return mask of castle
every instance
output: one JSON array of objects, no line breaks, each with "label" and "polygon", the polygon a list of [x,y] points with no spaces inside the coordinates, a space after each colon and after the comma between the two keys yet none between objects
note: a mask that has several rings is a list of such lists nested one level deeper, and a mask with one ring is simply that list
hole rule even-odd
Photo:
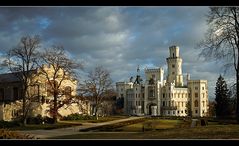
[{"label": "castle", "polygon": [[145,69],[145,81],[142,80],[139,74],[139,67],[137,70],[137,75],[134,81],[132,76],[129,82],[117,82],[116,85],[117,94],[117,98],[124,98],[124,113],[130,115],[140,115],[163,116],[187,116],[200,117],[207,116],[208,112],[208,89],[207,80],[190,80],[190,76],[191,75],[187,74],[186,79],[186,83],[184,83],[182,69],[182,59],[179,53],[179,46],[170,46],[169,49],[170,56],[167,59],[168,72],[165,81],[164,78],[164,70],[161,68]]}]

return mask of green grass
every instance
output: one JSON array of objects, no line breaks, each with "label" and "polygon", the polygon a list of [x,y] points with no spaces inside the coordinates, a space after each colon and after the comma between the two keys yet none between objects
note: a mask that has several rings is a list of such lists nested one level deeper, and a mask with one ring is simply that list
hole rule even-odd
[{"label": "green grass", "polygon": [[39,124],[40,125],[33,124],[29,124],[25,126],[23,126],[8,128],[11,130],[36,130],[43,129],[47,130],[61,128],[76,126],[83,125],[80,123],[73,123],[75,124],[71,123],[57,123],[55,124],[43,124],[45,125]]},{"label": "green grass", "polygon": [[179,126],[182,122],[181,120],[174,120],[158,119],[148,119],[147,121],[140,123],[138,123],[122,127],[123,128],[120,128],[121,131],[132,132],[141,132],[143,129],[143,125],[146,131],[148,127],[149,129],[150,127],[148,125],[154,126],[152,128],[156,130],[157,129],[164,129],[175,128]]},{"label": "green grass", "polygon": [[50,139],[238,139],[239,137],[239,125],[208,125],[208,126],[189,128],[173,128],[157,130],[144,132],[140,132],[132,133],[127,132],[107,133],[108,132],[100,133],[88,133],[73,135],[54,137]]},{"label": "green grass", "polygon": [[107,117],[99,117],[98,120],[76,120],[72,121],[66,120],[68,121],[64,120],[60,122],[62,123],[70,123],[68,122],[77,123],[100,123],[110,121],[121,119],[128,118],[127,116],[111,116]]}]

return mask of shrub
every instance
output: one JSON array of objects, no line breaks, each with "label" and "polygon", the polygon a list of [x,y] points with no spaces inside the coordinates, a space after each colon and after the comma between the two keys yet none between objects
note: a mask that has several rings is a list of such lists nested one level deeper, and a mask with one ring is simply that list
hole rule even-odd
[{"label": "shrub", "polygon": [[72,114],[62,118],[64,119],[62,120],[95,120],[95,117],[87,115],[83,115],[76,113],[74,114]]},{"label": "shrub", "polygon": [[19,121],[2,121],[4,120],[0,121],[0,128],[9,128],[22,126],[21,125]]},{"label": "shrub", "polygon": [[43,120],[44,120],[42,116],[40,115],[35,116],[37,117],[31,117],[27,118],[27,124],[42,124]]},{"label": "shrub", "polygon": [[54,124],[54,119],[49,117],[44,117],[43,119],[44,123],[50,124]]}]

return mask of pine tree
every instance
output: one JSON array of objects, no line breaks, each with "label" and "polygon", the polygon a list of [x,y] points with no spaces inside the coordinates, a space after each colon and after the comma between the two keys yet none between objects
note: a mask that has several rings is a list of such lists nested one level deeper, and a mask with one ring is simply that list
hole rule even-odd
[{"label": "pine tree", "polygon": [[215,99],[216,103],[216,107],[215,105],[216,111],[216,116],[219,117],[224,117],[228,115],[230,111],[229,110],[229,95],[228,97],[229,90],[228,90],[226,82],[222,76],[220,75],[216,83],[215,93],[216,97]]}]

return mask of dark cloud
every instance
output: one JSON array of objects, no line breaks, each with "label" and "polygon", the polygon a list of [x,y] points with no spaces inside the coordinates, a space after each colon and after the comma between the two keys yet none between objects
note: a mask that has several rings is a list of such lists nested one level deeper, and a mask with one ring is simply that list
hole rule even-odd
[{"label": "dark cloud", "polygon": [[208,7],[0,7],[0,30],[1,51],[6,50],[16,45],[22,35],[31,34],[38,34],[42,37],[43,48],[54,44],[59,45],[63,45],[73,57],[83,61],[85,66],[85,71],[88,71],[97,65],[102,65],[110,71],[114,81],[124,81],[135,75],[137,66],[140,65],[142,76],[145,67],[151,68],[154,67],[164,67],[166,70],[166,59],[169,54],[168,46],[177,45],[180,47],[180,53],[183,59],[183,73],[190,73],[193,79],[207,79],[209,82],[209,94],[213,97],[215,82],[219,74],[221,73],[220,64],[213,62],[205,62],[198,58],[199,50],[194,49],[197,43],[202,39],[207,27],[205,19],[208,11]]}]

